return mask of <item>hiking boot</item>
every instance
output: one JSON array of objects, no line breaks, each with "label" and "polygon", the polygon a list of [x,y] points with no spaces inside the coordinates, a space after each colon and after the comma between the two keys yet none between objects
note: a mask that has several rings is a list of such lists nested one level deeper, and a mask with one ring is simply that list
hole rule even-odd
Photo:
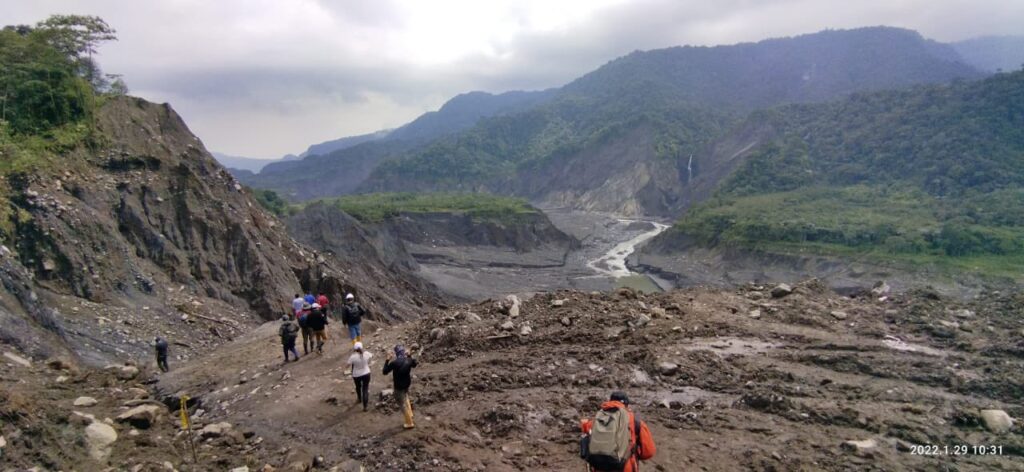
[{"label": "hiking boot", "polygon": [[404,423],[403,428],[407,430],[412,429],[416,426],[413,424],[405,424]]}]

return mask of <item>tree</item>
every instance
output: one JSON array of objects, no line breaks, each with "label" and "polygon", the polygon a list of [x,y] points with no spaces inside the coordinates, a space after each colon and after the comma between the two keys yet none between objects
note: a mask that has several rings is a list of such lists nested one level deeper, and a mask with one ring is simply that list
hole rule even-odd
[{"label": "tree", "polygon": [[77,67],[79,75],[85,77],[94,87],[98,89],[105,85],[104,79],[92,57],[99,43],[105,41],[116,40],[115,30],[99,17],[83,15],[54,15],[36,25],[36,31],[43,35],[48,43],[68,57]]}]

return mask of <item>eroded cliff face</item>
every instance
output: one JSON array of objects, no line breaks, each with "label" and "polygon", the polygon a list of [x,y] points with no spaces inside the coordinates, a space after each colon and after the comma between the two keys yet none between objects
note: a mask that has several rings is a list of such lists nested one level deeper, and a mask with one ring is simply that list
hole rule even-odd
[{"label": "eroded cliff face", "polygon": [[[295,242],[282,224],[262,209],[229,173],[219,166],[172,108],[133,98],[120,98],[103,105],[96,117],[96,140],[65,153],[60,167],[8,176],[13,233],[5,243],[12,252],[4,257],[5,288],[9,295],[23,291],[30,295],[14,296],[7,312],[25,323],[5,323],[1,335],[23,348],[32,348],[31,338],[42,332],[62,338],[74,352],[100,356],[147,352],[153,336],[164,332],[194,349],[245,331],[247,325],[279,316],[286,311],[295,293],[322,290],[337,299],[347,290],[365,294],[365,303],[386,314],[415,306],[407,295],[395,296],[381,289],[388,286],[386,270],[368,277]],[[53,316],[40,316],[37,307],[53,309]]]}]

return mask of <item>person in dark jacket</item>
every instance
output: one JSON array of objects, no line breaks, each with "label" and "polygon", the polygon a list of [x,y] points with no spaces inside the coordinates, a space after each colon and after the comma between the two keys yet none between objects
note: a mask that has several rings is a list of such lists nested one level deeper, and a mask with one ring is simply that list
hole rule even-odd
[{"label": "person in dark jacket", "polygon": [[291,352],[294,356],[294,362],[300,358],[295,346],[296,339],[300,328],[286,315],[281,318],[282,323],[279,329],[279,333],[284,351],[285,363],[287,363],[289,359],[288,353]]},{"label": "person in dark jacket", "polygon": [[168,342],[161,337],[155,337],[155,349],[158,367],[163,372],[169,372],[169,367],[167,362],[168,350]]},{"label": "person in dark jacket", "polygon": [[308,316],[312,310],[311,305],[304,303],[302,309],[296,317],[297,322],[301,333],[304,350],[304,355],[308,354],[314,347],[313,336],[307,322],[308,320]]},{"label": "person in dark jacket", "polygon": [[326,327],[328,323],[327,317],[322,308],[318,303],[313,303],[310,313],[306,316],[306,325],[313,335],[312,339],[316,344],[316,350],[319,354],[323,354],[323,346],[327,339],[326,331]]},{"label": "person in dark jacket", "polygon": [[404,347],[398,344],[394,349],[394,355],[389,353],[383,368],[383,374],[387,375],[392,372],[395,398],[404,416],[404,428],[409,429],[414,428],[413,416],[414,416],[410,400],[408,396],[408,392],[411,385],[411,370],[419,365],[416,360],[409,356]]},{"label": "person in dark jacket", "polygon": [[361,341],[361,320],[366,314],[366,310],[355,301],[353,294],[350,293],[345,296],[344,304],[341,309],[341,313],[342,321],[348,328],[350,339],[353,344]]}]

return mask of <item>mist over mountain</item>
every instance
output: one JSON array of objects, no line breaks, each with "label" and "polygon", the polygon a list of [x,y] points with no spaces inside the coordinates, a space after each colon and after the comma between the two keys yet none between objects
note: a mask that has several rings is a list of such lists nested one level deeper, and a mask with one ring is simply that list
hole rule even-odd
[{"label": "mist over mountain", "polygon": [[415,120],[396,129],[330,141],[312,146],[295,161],[279,161],[267,166],[256,175],[235,174],[241,181],[251,186],[275,190],[290,198],[300,200],[351,193],[362,183],[373,169],[385,159],[399,155],[433,140],[467,129],[486,117],[517,112],[544,102],[552,97],[553,91],[526,92],[514,91],[495,95],[483,92],[472,92],[459,95],[446,102],[439,110],[423,114]]},{"label": "mist over mountain", "polygon": [[1008,72],[1021,69],[1024,65],[1024,36],[985,36],[952,43],[951,45],[967,63],[980,70],[990,73],[1000,71]]}]

